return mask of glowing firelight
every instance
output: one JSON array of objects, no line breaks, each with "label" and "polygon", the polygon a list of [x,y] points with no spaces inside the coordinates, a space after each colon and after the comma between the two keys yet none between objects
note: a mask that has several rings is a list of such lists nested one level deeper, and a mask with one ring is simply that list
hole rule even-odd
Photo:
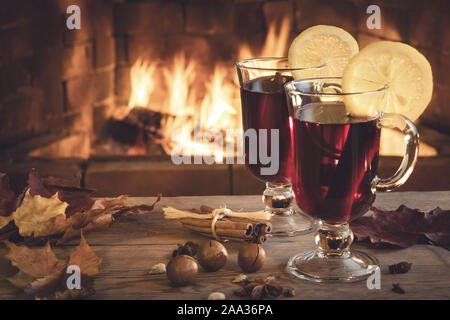
[{"label": "glowing firelight", "polygon": [[[209,141],[200,140],[194,137],[195,129],[208,130],[218,132],[230,129],[241,131],[241,113],[238,82],[232,63],[226,65],[219,63],[215,65],[209,78],[206,83],[199,80],[198,67],[202,66],[202,62],[188,59],[185,52],[179,52],[168,64],[162,65],[149,61],[137,60],[131,68],[131,95],[128,104],[129,108],[138,107],[147,107],[153,111],[160,112],[164,115],[161,122],[161,133],[165,138],[159,142],[166,153],[171,154],[173,150],[179,150],[181,146],[183,151],[191,155],[213,155],[218,161],[225,156],[234,156],[234,154],[226,154],[225,149]],[[281,57],[286,55],[289,43],[292,21],[286,18],[279,22],[270,23],[264,45],[258,49],[252,49],[246,44],[241,45],[238,50],[238,59],[242,59],[258,57]],[[159,84],[167,94],[162,98],[155,93],[156,78],[163,81]],[[232,143],[236,137],[230,137],[224,136],[224,144]],[[157,72],[161,73],[158,78]]]},{"label": "glowing firelight", "polygon": [[[168,65],[157,69],[156,64],[149,61],[138,60],[131,69],[131,94],[128,106],[132,108],[136,106],[145,107],[169,116],[163,118],[161,122],[161,133],[165,137],[160,143],[168,155],[176,148],[183,145],[183,150],[191,154],[213,155],[217,160],[229,155],[225,154],[224,148],[219,148],[216,144],[194,139],[193,134],[196,125],[202,129],[219,132],[229,129],[241,130],[241,111],[238,85],[236,87],[236,77],[234,68],[230,65],[216,64],[208,81],[204,84],[197,80],[196,71],[201,62],[186,58],[185,52],[179,52]],[[273,23],[269,26],[266,40],[263,47],[257,52],[252,50],[246,45],[239,46],[238,59],[248,58],[256,56],[282,56],[286,54],[290,31],[291,19],[285,19],[280,23]],[[161,70],[163,83],[160,85],[164,86],[168,95],[161,100],[154,95],[156,70]],[[226,136],[224,144],[229,140]]]},{"label": "glowing firelight", "polygon": [[153,92],[155,84],[154,83],[153,77],[156,67],[157,66],[148,62],[138,59],[132,67],[130,72],[131,84],[131,95],[128,106],[131,108],[137,106],[148,106],[151,93]]},{"label": "glowing firelight", "polygon": [[290,18],[284,18],[281,22],[281,24],[275,23],[271,23],[268,28],[266,39],[263,47],[259,50],[253,50],[246,44],[242,45],[239,50],[239,59],[246,59],[258,57],[281,57],[286,56],[287,51],[289,43],[289,38],[291,30],[291,26],[292,22]]}]

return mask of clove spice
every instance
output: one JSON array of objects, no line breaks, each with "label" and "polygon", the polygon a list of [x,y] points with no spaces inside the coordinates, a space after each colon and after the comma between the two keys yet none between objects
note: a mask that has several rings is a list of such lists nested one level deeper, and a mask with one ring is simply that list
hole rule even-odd
[{"label": "clove spice", "polygon": [[405,290],[401,288],[399,283],[394,283],[392,284],[393,288],[392,286],[392,291],[399,294],[404,294],[405,292]]}]

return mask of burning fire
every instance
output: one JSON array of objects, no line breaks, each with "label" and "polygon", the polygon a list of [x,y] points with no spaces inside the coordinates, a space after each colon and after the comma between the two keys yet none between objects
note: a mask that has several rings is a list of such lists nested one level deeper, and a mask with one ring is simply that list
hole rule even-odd
[{"label": "burning fire", "polygon": [[130,71],[131,75],[131,95],[128,106],[132,108],[132,107],[137,106],[148,106],[150,101],[150,96],[154,89],[155,84],[154,83],[153,77],[157,66],[148,62],[138,59],[133,66]]},{"label": "burning fire", "polygon": [[[213,155],[218,163],[226,156],[234,156],[235,154],[226,154],[223,147],[211,142],[197,139],[194,135],[196,129],[209,130],[213,133],[233,129],[242,131],[241,124],[241,112],[238,86],[234,68],[230,65],[216,64],[209,79],[204,85],[198,80],[196,72],[201,63],[187,58],[185,52],[179,52],[174,58],[170,65],[157,68],[158,64],[150,61],[137,60],[131,69],[131,94],[128,105],[130,109],[137,106],[149,108],[153,111],[160,112],[164,115],[161,124],[161,133],[164,138],[160,142],[165,152],[170,155],[175,150],[182,150],[189,155]],[[238,59],[243,59],[257,57],[281,57],[286,55],[289,43],[289,38],[291,30],[291,19],[285,18],[279,23],[272,23],[269,27],[264,46],[259,50],[253,50],[246,44],[241,45],[238,51]],[[389,137],[382,140],[381,153],[385,155],[399,155],[404,149],[398,150],[402,142],[402,136]],[[155,93],[155,78],[157,74],[157,70],[161,70],[163,83],[167,93],[166,97],[161,100]],[[420,155],[434,155],[435,151],[429,150],[422,145]],[[225,144],[229,141],[233,144],[235,137],[225,137]],[[390,147],[390,143],[396,147]]]},{"label": "burning fire", "polygon": [[[173,150],[181,149],[192,155],[213,155],[216,160],[221,160],[225,156],[234,156],[225,154],[224,148],[208,141],[198,141],[194,135],[195,129],[209,130],[213,133],[230,129],[241,130],[241,113],[239,91],[236,81],[235,71],[232,66],[217,63],[205,85],[198,85],[196,70],[200,62],[186,58],[185,52],[179,52],[168,66],[161,68],[163,82],[168,94],[161,102],[154,93],[157,64],[149,61],[137,60],[130,71],[132,91],[128,105],[130,109],[137,106],[144,107],[168,115],[161,121],[161,132],[164,137],[160,143],[167,154],[171,154]],[[253,51],[247,45],[243,45],[238,49],[238,59],[250,58],[256,56],[282,56],[286,54],[290,32],[291,21],[285,18],[280,25],[273,23],[269,26],[265,44],[259,52]],[[226,144],[229,138],[235,140],[235,137],[224,137]]]}]

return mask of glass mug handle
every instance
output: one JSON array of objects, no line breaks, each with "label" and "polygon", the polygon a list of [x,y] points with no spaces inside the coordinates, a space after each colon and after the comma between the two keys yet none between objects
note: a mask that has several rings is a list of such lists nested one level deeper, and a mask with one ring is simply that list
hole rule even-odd
[{"label": "glass mug handle", "polygon": [[378,121],[378,126],[382,128],[398,128],[403,133],[406,144],[406,150],[400,166],[394,175],[386,179],[377,178],[376,183],[376,191],[387,192],[392,190],[404,184],[408,179],[413,171],[417,158],[419,147],[419,135],[416,127],[410,120],[401,114],[387,113],[380,114]]}]

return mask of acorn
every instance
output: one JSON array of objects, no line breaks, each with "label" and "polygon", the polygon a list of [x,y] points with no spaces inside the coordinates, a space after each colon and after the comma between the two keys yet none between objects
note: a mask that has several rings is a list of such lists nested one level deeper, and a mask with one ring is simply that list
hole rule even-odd
[{"label": "acorn", "polygon": [[208,240],[210,241],[203,242],[200,246],[197,254],[197,258],[200,264],[205,271],[212,272],[216,271],[223,267],[227,263],[228,254],[226,249],[220,242],[213,240]]},{"label": "acorn", "polygon": [[183,286],[194,283],[198,272],[198,266],[197,261],[193,258],[187,255],[178,255],[170,260],[166,267],[166,273],[168,278],[174,286]]},{"label": "acorn", "polygon": [[254,243],[248,243],[243,245],[239,251],[238,256],[238,263],[242,270],[249,273],[255,272],[262,268],[264,264],[266,258],[266,254],[264,248],[258,244]]}]

